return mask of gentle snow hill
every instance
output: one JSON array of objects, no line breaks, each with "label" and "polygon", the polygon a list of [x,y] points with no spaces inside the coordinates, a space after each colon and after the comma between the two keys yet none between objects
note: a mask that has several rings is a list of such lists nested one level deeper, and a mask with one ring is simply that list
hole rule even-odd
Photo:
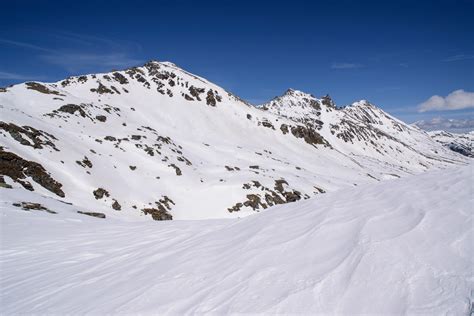
[{"label": "gentle snow hill", "polygon": [[329,97],[318,98],[292,89],[262,108],[255,108],[226,90],[171,63],[151,61],[142,66],[114,72],[71,77],[54,83],[29,82],[0,89],[0,186],[3,194],[12,194],[6,187],[23,188],[41,195],[70,203],[83,212],[97,212],[105,214],[107,218],[117,217],[150,220],[241,217],[281,204],[309,198],[322,193],[447,167],[466,164],[469,159],[451,151],[435,141],[427,134],[396,119],[366,101],[361,101],[345,108],[337,108]]},{"label": "gentle snow hill", "polygon": [[[240,219],[152,222],[133,222],[112,219],[107,220],[78,215],[76,207],[18,188],[11,189],[11,194],[2,194],[0,207],[1,243],[0,303],[3,315],[24,314],[141,314],[160,315],[257,313],[276,314],[400,315],[405,314],[444,315],[469,315],[472,301],[474,255],[473,250],[473,165],[381,182],[325,194],[306,201],[277,206],[266,212]],[[12,203],[26,200],[40,203],[56,214],[36,210],[26,211],[12,207]]]}]

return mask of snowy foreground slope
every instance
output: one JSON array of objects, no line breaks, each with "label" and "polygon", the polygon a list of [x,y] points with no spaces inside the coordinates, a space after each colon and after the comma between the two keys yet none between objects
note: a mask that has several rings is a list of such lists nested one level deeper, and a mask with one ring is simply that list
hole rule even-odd
[{"label": "snowy foreground slope", "polygon": [[[472,301],[473,275],[473,164],[454,168],[331,192],[308,200],[274,207],[266,212],[239,219],[149,222],[118,219],[102,219],[78,215],[74,206],[20,189],[11,189],[10,194],[1,194],[1,308],[3,314],[30,313],[89,313],[94,314],[117,313],[167,314],[204,313],[302,313],[349,314],[370,313],[376,315],[421,313],[428,315],[468,315]],[[44,211],[25,211],[11,204],[22,201],[39,202],[55,214]]]},{"label": "snowy foreground slope", "polygon": [[[29,82],[0,89],[0,187],[20,188],[72,204],[81,211],[104,213],[108,219],[115,217],[146,220],[231,218],[242,217],[276,205],[306,199],[316,195],[367,183],[417,174],[425,171],[466,164],[470,160],[433,140],[426,132],[401,122],[365,100],[339,109],[329,97],[318,98],[300,91],[290,90],[260,108],[252,106],[226,90],[171,63],[151,61],[142,66],[113,72],[72,77],[53,83]],[[1,194],[14,194],[5,188]]]}]

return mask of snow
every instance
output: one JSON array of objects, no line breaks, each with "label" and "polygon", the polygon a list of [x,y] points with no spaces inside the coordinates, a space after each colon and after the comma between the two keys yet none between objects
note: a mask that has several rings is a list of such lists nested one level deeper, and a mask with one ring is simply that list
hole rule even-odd
[{"label": "snow", "polygon": [[[101,219],[76,214],[77,206],[64,204],[53,198],[16,188],[0,195],[1,255],[0,287],[2,314],[175,314],[229,314],[233,313],[306,314],[387,314],[464,315],[469,313],[472,299],[474,255],[473,250],[473,179],[474,164],[466,166],[427,172],[423,174],[353,187],[317,196],[311,199],[274,207],[265,212],[238,219],[151,222],[118,216]],[[59,214],[52,214],[42,211],[24,211],[11,205],[21,201],[39,202]]]}]

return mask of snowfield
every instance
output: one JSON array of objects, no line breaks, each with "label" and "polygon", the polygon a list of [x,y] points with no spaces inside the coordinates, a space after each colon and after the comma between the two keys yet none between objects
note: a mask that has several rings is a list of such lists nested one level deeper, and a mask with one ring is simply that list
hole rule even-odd
[{"label": "snowfield", "polygon": [[[73,206],[39,194],[16,188],[10,189],[8,195],[1,193],[1,314],[33,313],[38,314],[202,314],[256,313],[349,314],[386,314],[467,315],[471,308],[473,283],[473,164],[466,166],[446,169],[327,193],[308,200],[277,206],[246,218],[192,221],[142,221],[120,218],[101,219],[77,214]],[[25,211],[11,204],[20,201],[39,202],[57,215],[37,210]]]}]

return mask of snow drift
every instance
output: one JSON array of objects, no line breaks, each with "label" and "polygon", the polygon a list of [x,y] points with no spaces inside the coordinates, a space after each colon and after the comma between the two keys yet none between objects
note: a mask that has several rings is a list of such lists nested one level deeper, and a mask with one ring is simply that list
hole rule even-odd
[{"label": "snow drift", "polygon": [[[309,200],[274,207],[266,212],[239,219],[151,222],[96,218],[78,214],[75,206],[17,188],[11,189],[11,194],[1,196],[1,299],[2,313],[95,314],[117,313],[166,314],[206,313],[223,314],[233,313],[376,314],[468,314],[472,300],[473,234],[473,165],[361,186],[325,194]],[[11,205],[23,201],[41,203],[47,210],[25,210]]]}]

